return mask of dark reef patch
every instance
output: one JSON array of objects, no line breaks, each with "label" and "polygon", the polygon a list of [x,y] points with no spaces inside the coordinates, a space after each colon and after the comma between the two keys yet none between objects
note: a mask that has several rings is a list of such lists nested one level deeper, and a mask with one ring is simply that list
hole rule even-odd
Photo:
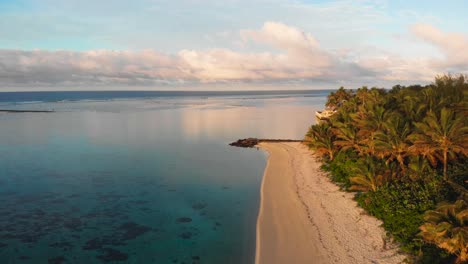
[{"label": "dark reef patch", "polygon": [[101,260],[105,262],[118,261],[124,261],[128,259],[128,254],[112,248],[103,248],[104,254],[102,255],[97,256],[96,258]]},{"label": "dark reef patch", "polygon": [[184,232],[179,235],[180,238],[185,239],[191,239],[193,235],[193,234],[194,233],[190,232],[186,231],[188,232]]},{"label": "dark reef patch", "polygon": [[187,223],[192,222],[192,219],[188,217],[179,217],[181,218],[177,218],[176,222],[179,223]]},{"label": "dark reef patch", "polygon": [[66,261],[66,260],[64,256],[58,256],[60,257],[50,258],[48,259],[48,263],[51,264],[60,264]]},{"label": "dark reef patch", "polygon": [[132,222],[128,222],[123,224],[117,229],[124,231],[121,237],[122,240],[129,240],[134,239],[139,236],[142,235],[151,230],[151,228],[146,226],[140,225],[136,223]]},{"label": "dark reef patch", "polygon": [[129,202],[137,205],[143,205],[149,203],[149,201],[143,200],[133,200],[135,201],[131,201]]},{"label": "dark reef patch", "polygon": [[57,242],[49,244],[49,247],[56,248],[60,248],[64,250],[68,250],[72,248],[74,246],[71,243],[67,242]]},{"label": "dark reef patch", "polygon": [[119,239],[118,238],[114,239],[107,237],[103,237],[105,238],[94,238],[90,240],[89,239],[83,247],[82,245],[82,249],[85,250],[97,250],[101,249],[106,246],[112,245],[113,246],[122,246],[127,244],[123,242]]},{"label": "dark reef patch", "polygon": [[200,202],[192,204],[192,209],[197,210],[201,210],[205,208],[206,208],[207,204],[205,203],[201,203]]},{"label": "dark reef patch", "polygon": [[82,221],[78,218],[72,218],[67,220],[66,220],[64,224],[64,227],[71,230],[76,231],[80,231],[80,229],[82,225]]}]

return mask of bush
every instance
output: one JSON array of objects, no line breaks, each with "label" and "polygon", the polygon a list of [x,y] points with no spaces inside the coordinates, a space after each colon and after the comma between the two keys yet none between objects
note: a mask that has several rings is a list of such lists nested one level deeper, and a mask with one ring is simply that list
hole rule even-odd
[{"label": "bush", "polygon": [[357,165],[358,160],[356,152],[350,151],[340,151],[332,161],[329,161],[322,166],[323,170],[330,172],[330,176],[333,181],[339,184],[342,188],[347,189],[351,186],[351,182],[348,179],[354,175],[352,172]]},{"label": "bush", "polygon": [[[425,259],[433,261],[430,263],[443,263],[447,256],[443,250],[424,244],[421,238],[418,238],[419,228],[424,222],[423,218],[424,212],[435,208],[437,203],[445,199],[440,193],[440,188],[442,187],[438,181],[427,183],[422,181],[418,182],[403,182],[399,181],[383,186],[376,191],[358,194],[357,199],[358,203],[372,215],[383,221],[383,227],[392,235],[395,240],[401,244],[401,248],[405,251],[420,256],[420,262],[425,263]],[[423,251],[425,255],[420,255]]]}]

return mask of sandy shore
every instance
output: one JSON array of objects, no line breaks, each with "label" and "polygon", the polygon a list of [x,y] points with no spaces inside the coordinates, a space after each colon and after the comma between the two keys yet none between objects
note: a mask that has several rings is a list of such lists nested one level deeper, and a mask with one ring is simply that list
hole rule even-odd
[{"label": "sandy shore", "polygon": [[261,189],[261,202],[257,225],[256,264],[292,263],[296,264],[305,263],[401,263],[405,257],[397,253],[397,249],[385,242],[385,234],[380,221],[368,215],[352,200],[353,194],[340,191],[319,168],[320,164],[309,149],[300,143],[261,143],[260,147],[269,153],[269,157],[265,171]]}]

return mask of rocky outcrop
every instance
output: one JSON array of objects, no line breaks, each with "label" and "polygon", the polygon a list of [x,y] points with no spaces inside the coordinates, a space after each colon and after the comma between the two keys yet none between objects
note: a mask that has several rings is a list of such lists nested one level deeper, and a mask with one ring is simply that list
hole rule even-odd
[{"label": "rocky outcrop", "polygon": [[231,146],[248,148],[252,148],[254,147],[261,142],[303,142],[303,140],[283,139],[266,139],[250,138],[246,138],[244,139],[240,139],[236,141],[229,144]]}]

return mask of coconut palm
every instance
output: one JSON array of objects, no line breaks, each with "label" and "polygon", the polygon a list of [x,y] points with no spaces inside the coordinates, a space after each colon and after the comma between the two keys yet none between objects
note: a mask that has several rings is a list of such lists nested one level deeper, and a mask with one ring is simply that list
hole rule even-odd
[{"label": "coconut palm", "polygon": [[332,130],[334,134],[335,134],[337,138],[334,143],[343,150],[353,149],[358,152],[361,156],[364,152],[364,149],[361,144],[362,141],[358,133],[358,128],[348,122],[347,123],[335,122],[334,127]]},{"label": "coconut palm", "polygon": [[434,210],[427,211],[424,217],[425,223],[420,228],[421,232],[419,234],[425,241],[448,251],[448,252],[457,256],[457,263],[460,263],[468,261],[468,210],[466,201],[462,200],[458,200],[453,204],[445,203],[441,204]]},{"label": "coconut palm", "polygon": [[306,135],[306,138],[309,143],[309,146],[314,149],[320,156],[327,155],[330,160],[333,160],[335,152],[337,151],[336,147],[334,143],[335,137],[331,130],[330,125],[326,123],[321,123],[323,124],[318,124],[311,127]]},{"label": "coconut palm", "polygon": [[402,172],[405,172],[405,159],[409,154],[408,149],[410,145],[408,138],[411,132],[409,125],[400,115],[396,114],[388,119],[384,124],[384,131],[381,131],[376,134],[376,150],[381,156],[386,158],[386,162],[394,161],[398,162],[399,165]]},{"label": "coconut palm", "polygon": [[464,124],[464,120],[462,116],[457,116],[452,109],[442,108],[438,115],[431,111],[427,115],[422,122],[416,123],[417,132],[411,135],[410,138],[414,145],[409,149],[412,151],[421,154],[429,159],[434,164],[435,159],[441,160],[443,164],[443,174],[445,179],[448,180],[447,173],[447,166],[449,159],[457,154],[468,155],[468,127]]},{"label": "coconut palm", "polygon": [[326,105],[328,107],[335,108],[339,106],[344,102],[348,101],[352,96],[352,94],[351,90],[347,90],[343,88],[345,87],[340,87],[338,90],[329,94],[327,100],[328,98]]},{"label": "coconut palm", "polygon": [[349,178],[349,179],[352,184],[352,186],[348,189],[358,191],[377,191],[378,187],[384,184],[387,179],[385,171],[380,168],[378,163],[369,156],[364,162],[358,162],[357,166],[352,169],[354,176]]},{"label": "coconut palm", "polygon": [[408,174],[409,178],[415,181],[418,180],[423,179],[428,176],[433,176],[434,172],[429,163],[427,159],[425,159],[421,156],[417,155],[419,156],[411,156],[408,163]]},{"label": "coconut palm", "polygon": [[354,115],[354,121],[357,127],[359,128],[358,135],[362,140],[360,144],[364,147],[365,151],[370,155],[375,155],[375,147],[376,133],[383,130],[385,122],[387,118],[387,112],[384,107],[379,105],[375,106],[371,105],[367,107],[362,107],[361,111]]},{"label": "coconut palm", "polygon": [[404,115],[407,119],[413,121],[411,122],[416,122],[421,121],[424,117],[425,113],[427,112],[426,105],[422,103],[421,102],[420,98],[414,95],[407,95],[409,96],[405,96],[403,103],[402,102],[401,107],[403,110]]}]

